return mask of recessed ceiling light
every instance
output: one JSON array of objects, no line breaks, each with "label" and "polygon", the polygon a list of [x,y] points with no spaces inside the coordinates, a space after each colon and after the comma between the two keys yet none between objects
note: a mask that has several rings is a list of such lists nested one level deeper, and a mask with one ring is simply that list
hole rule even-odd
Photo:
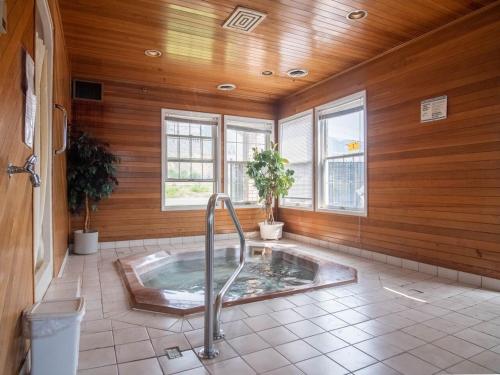
[{"label": "recessed ceiling light", "polygon": [[287,74],[289,77],[296,78],[304,77],[308,75],[308,70],[303,68],[295,68],[287,71]]},{"label": "recessed ceiling light", "polygon": [[163,53],[159,50],[153,49],[146,49],[144,52],[145,55],[149,57],[160,57],[162,54]]},{"label": "recessed ceiling light", "polygon": [[366,17],[368,13],[367,11],[363,10],[355,10],[347,14],[346,18],[350,20],[358,20]]},{"label": "recessed ceiling light", "polygon": [[235,89],[236,87],[236,85],[231,83],[222,83],[224,84],[219,84],[217,87],[218,90],[225,91],[230,91]]},{"label": "recessed ceiling light", "polygon": [[272,76],[274,74],[273,71],[269,70],[265,70],[261,72],[261,75],[266,76]]}]

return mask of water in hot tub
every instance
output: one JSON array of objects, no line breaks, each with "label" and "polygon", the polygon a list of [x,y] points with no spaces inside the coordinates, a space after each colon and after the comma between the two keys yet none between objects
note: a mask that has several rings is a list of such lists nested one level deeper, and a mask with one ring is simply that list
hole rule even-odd
[{"label": "water in hot tub", "polygon": [[[245,265],[238,277],[228,291],[225,300],[230,300],[255,295],[290,289],[294,287],[310,283],[314,280],[315,272],[310,267],[276,256],[248,255]],[[205,276],[205,261],[203,257],[189,259],[180,259],[157,268],[141,275],[141,280],[146,287],[177,292],[184,292],[202,295],[204,290]],[[226,281],[238,266],[239,258],[232,254],[226,254],[222,256],[216,256],[214,260],[214,283],[216,287],[216,291],[220,290]]]}]

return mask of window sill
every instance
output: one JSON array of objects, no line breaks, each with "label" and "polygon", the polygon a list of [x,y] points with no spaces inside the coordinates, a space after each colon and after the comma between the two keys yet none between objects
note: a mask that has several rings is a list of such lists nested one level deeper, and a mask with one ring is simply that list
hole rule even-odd
[{"label": "window sill", "polygon": [[255,208],[263,209],[263,206],[256,204],[238,204],[233,202],[233,207],[236,209],[257,209]]},{"label": "window sill", "polygon": [[334,214],[338,214],[343,215],[352,216],[367,217],[367,211],[357,211],[341,210],[337,209],[321,208],[317,208],[316,211],[319,212]]},{"label": "window sill", "polygon": [[[176,211],[194,211],[199,210],[206,211],[207,207],[207,205],[194,205],[192,206],[166,206],[162,207],[161,211],[163,212]],[[217,204],[216,209],[220,209],[222,206],[220,200]]]},{"label": "window sill", "polygon": [[[194,205],[192,206],[163,206],[161,210],[162,211],[176,211],[197,210],[206,210],[207,206],[205,205]],[[240,204],[233,202],[232,203],[234,208],[239,210],[240,209],[263,209],[265,208],[261,205],[257,204]],[[217,201],[217,209],[223,208],[222,207],[221,201]],[[273,208],[275,208],[275,205],[273,205]]]},{"label": "window sill", "polygon": [[198,205],[194,206],[166,206],[162,207],[161,211],[179,211],[198,210],[206,210],[206,205]]},{"label": "window sill", "polygon": [[301,211],[307,211],[312,212],[314,211],[313,207],[294,206],[285,205],[279,205],[278,208],[281,209],[289,209]]}]

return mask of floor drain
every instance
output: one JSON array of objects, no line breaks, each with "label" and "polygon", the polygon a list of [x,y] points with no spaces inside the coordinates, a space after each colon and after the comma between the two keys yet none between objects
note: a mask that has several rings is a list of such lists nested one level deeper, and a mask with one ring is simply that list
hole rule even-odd
[{"label": "floor drain", "polygon": [[174,359],[179,358],[183,356],[181,351],[180,350],[180,349],[177,345],[176,347],[166,348],[165,351],[166,356],[170,359]]}]

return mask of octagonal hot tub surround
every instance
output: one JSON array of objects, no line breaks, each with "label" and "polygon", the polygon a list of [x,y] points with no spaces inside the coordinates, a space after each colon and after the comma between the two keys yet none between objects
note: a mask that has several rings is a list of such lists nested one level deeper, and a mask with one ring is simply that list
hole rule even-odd
[{"label": "octagonal hot tub surround", "polygon": [[[315,289],[334,286],[357,281],[357,273],[354,268],[342,265],[310,255],[306,255],[296,250],[280,246],[273,247],[263,246],[248,246],[245,266],[224,298],[223,307],[288,295]],[[160,251],[147,255],[136,255],[120,259],[117,262],[131,296],[132,304],[134,308],[184,315],[204,310],[204,283],[205,251],[196,251],[172,255],[165,251]],[[214,282],[217,292],[237,266],[239,254],[239,248],[235,246],[216,250],[214,256]]]}]

